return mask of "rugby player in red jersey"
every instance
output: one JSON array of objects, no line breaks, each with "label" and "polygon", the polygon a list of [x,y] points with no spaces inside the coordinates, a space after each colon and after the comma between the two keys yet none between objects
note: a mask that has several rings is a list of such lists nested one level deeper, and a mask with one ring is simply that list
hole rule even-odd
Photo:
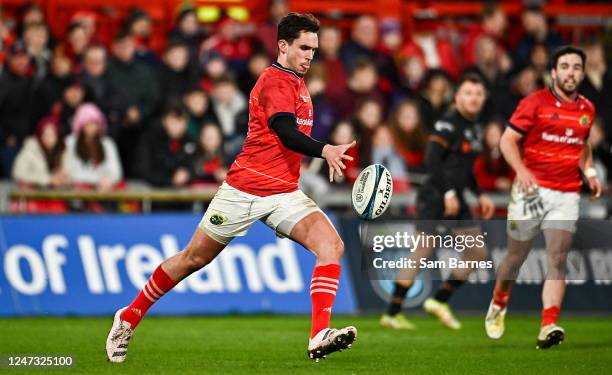
[{"label": "rugby player in red jersey", "polygon": [[251,92],[249,100],[249,129],[244,145],[187,246],[183,251],[165,261],[156,269],[146,285],[130,305],[117,311],[107,339],[106,348],[108,359],[113,362],[124,362],[129,342],[135,329],[153,303],[170,290],[181,280],[210,263],[235,236],[244,236],[255,221],[261,220],[280,235],[291,238],[315,254],[316,260],[310,287],[312,307],[312,326],[307,352],[310,358],[318,360],[330,353],[349,348],[356,338],[357,330],[351,326],[340,329],[329,329],[331,313],[340,277],[343,242],[327,217],[298,187],[301,160],[304,155],[323,158],[328,162],[331,181],[335,172],[341,175],[345,166],[342,160],[352,160],[345,152],[356,143],[332,146],[310,138],[313,122],[313,106],[303,78],[309,68],[318,45],[319,21],[310,14],[289,13],[278,25],[278,59],[262,73]]},{"label": "rugby player in red jersey", "polygon": [[508,211],[507,229],[508,237],[508,252],[499,266],[493,297],[485,321],[486,332],[490,338],[500,339],[504,332],[504,320],[511,289],[522,264],[531,250],[533,239],[541,229],[545,237],[547,257],[547,273],[542,292],[542,319],[536,347],[545,349],[564,341],[565,332],[557,323],[566,285],[566,263],[579,213],[579,193],[582,182],[581,172],[585,176],[594,199],[601,195],[601,186],[593,167],[591,150],[587,140],[595,113],[592,103],[577,93],[583,79],[586,56],[582,50],[571,46],[564,46],[555,52],[551,59],[553,86],[532,93],[521,101],[511,118],[509,124],[502,137],[500,146],[504,156],[516,173]]}]

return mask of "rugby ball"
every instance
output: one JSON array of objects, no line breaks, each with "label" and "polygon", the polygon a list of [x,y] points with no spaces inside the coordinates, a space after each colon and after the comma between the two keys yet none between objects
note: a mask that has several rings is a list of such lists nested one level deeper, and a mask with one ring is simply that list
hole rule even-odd
[{"label": "rugby ball", "polygon": [[383,214],[389,205],[393,190],[393,184],[391,175],[387,168],[379,164],[375,164],[367,167],[359,174],[353,186],[352,193],[352,206],[354,210],[361,219],[368,220],[372,220],[377,218]]}]

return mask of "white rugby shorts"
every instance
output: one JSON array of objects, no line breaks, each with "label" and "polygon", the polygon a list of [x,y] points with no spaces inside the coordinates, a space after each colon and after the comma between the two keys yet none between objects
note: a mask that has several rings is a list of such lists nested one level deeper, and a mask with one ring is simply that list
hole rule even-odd
[{"label": "white rugby shorts", "polygon": [[284,237],[288,236],[295,225],[303,218],[314,212],[322,212],[315,202],[299,190],[289,193],[283,193],[262,197],[243,192],[224,182],[220,187],[210,204],[199,225],[202,230],[215,240],[223,244],[228,244],[234,237],[246,235],[249,229],[257,220],[261,220],[276,232],[277,236]]},{"label": "white rugby shorts", "polygon": [[579,216],[579,205],[580,195],[576,192],[565,192],[542,187],[538,187],[535,194],[529,195],[518,192],[518,185],[515,183],[512,188],[511,195],[511,199],[508,207],[507,230],[508,235],[514,239],[520,241],[527,241],[532,239],[538,234],[539,230],[552,229],[558,229],[568,231],[573,233],[576,229],[576,222]]}]

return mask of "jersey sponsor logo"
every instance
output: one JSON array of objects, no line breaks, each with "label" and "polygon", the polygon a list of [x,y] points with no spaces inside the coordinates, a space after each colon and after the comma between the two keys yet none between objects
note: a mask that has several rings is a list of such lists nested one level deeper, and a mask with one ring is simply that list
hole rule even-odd
[{"label": "jersey sponsor logo", "polygon": [[[583,140],[581,138],[577,137],[567,136],[569,135],[562,136],[545,132],[543,132],[542,135],[542,140],[550,142],[558,143],[573,144],[581,145],[583,144]],[[566,133],[567,135],[567,130],[571,130],[567,128]]]},{"label": "jersey sponsor logo", "polygon": [[311,126],[313,126],[313,120],[311,119],[300,118],[298,117],[296,121],[298,125]]}]

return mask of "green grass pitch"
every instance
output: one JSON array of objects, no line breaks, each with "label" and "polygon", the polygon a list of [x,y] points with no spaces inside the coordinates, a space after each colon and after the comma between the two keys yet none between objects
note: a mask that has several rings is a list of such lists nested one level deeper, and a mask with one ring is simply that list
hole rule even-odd
[{"label": "green grass pitch", "polygon": [[545,351],[534,349],[539,320],[536,316],[515,316],[509,315],[506,334],[500,341],[492,341],[485,336],[481,316],[461,317],[464,327],[461,331],[453,332],[443,328],[435,320],[422,316],[416,317],[417,331],[403,332],[386,330],[378,327],[378,316],[338,316],[333,319],[334,326],[355,325],[359,331],[358,339],[352,349],[341,353],[335,353],[318,363],[308,359],[305,353],[309,326],[309,316],[226,316],[204,317],[149,317],[141,323],[131,343],[126,363],[113,365],[105,360],[104,343],[112,318],[34,318],[0,319],[0,354],[72,354],[75,359],[75,367],[66,369],[20,370],[0,370],[0,373],[89,374],[107,373],[118,374],[251,374],[457,374],[612,374],[612,322],[609,318],[577,317],[564,317],[560,323],[566,330],[566,343]]}]

